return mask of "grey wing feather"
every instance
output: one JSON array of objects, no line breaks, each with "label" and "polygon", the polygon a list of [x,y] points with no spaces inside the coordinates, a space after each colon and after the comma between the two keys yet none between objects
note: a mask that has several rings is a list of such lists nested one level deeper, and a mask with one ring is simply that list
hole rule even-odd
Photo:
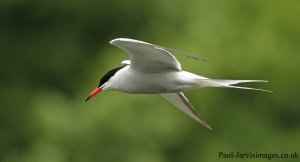
[{"label": "grey wing feather", "polygon": [[136,71],[151,72],[160,72],[165,71],[170,69],[174,70],[181,71],[181,67],[180,64],[176,58],[168,51],[162,48],[156,46],[152,44],[146,42],[125,38],[118,38],[111,41],[110,44],[114,45],[118,47],[127,53],[130,57],[130,67],[136,70]]},{"label": "grey wing feather", "polygon": [[211,63],[212,62],[202,57],[193,55],[186,52],[181,51],[170,48],[159,46],[160,47],[165,49],[174,54],[183,55],[183,56],[197,60],[199,60],[205,62]]},{"label": "grey wing feather", "polygon": [[211,126],[199,115],[182,92],[178,92],[180,93],[169,93],[161,94],[161,96],[165,98],[168,101],[175,106],[180,110],[195,120],[202,125],[210,130],[212,130]]}]

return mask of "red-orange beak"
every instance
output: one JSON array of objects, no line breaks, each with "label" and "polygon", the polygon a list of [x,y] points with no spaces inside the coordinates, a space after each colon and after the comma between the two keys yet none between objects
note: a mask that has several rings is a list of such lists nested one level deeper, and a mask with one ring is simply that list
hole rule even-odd
[{"label": "red-orange beak", "polygon": [[96,89],[92,91],[88,97],[86,98],[85,102],[86,102],[93,97],[98,93],[102,91],[102,88],[98,87]]}]

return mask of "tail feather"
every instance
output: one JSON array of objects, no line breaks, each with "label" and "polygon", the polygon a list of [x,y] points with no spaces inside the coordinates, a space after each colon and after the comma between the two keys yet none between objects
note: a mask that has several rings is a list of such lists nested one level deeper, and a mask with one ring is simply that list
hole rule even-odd
[{"label": "tail feather", "polygon": [[273,92],[271,91],[262,89],[252,88],[246,87],[232,86],[226,86],[227,89],[227,87],[230,88],[234,88],[241,89],[254,90],[262,91],[267,92]]},{"label": "tail feather", "polygon": [[238,84],[241,83],[257,82],[269,82],[265,80],[231,80],[217,79],[210,79],[219,83],[221,83],[227,85],[227,86],[232,85]]},{"label": "tail feather", "polygon": [[202,79],[201,84],[204,87],[216,87],[233,88],[244,89],[253,90],[257,90],[267,92],[272,92],[272,91],[260,89],[255,88],[243,87],[235,86],[233,85],[241,83],[258,82],[267,82],[269,81],[261,80],[232,80],[216,79]]}]

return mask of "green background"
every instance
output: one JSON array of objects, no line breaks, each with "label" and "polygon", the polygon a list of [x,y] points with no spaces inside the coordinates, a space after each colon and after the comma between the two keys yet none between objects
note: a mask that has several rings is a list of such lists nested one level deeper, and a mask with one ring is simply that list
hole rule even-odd
[{"label": "green background", "polygon": [[[299,99],[300,27],[300,1],[296,0],[277,1],[273,0],[209,0],[171,1],[165,0],[155,1],[151,0],[89,1],[56,1],[48,0],[38,1],[0,0],[0,99],[0,162],[85,162],[89,161],[154,162],[242,161],[270,161],[266,159],[219,159],[219,152],[231,152],[285,153],[300,152],[300,103]],[[215,131],[211,132],[177,110],[158,95],[132,95],[110,91],[103,92],[84,105],[83,100],[97,85],[101,76],[111,69],[120,65],[121,61],[129,58],[126,54],[107,42],[117,37],[128,37],[153,43],[198,55],[214,62],[207,63],[177,56],[178,60],[182,63],[183,69],[206,77],[224,79],[258,79],[271,81],[267,83],[245,84],[248,86],[272,90],[274,93],[233,89],[208,88],[190,91],[186,95],[203,117],[209,122]],[[283,161],[275,159],[271,161]]]}]

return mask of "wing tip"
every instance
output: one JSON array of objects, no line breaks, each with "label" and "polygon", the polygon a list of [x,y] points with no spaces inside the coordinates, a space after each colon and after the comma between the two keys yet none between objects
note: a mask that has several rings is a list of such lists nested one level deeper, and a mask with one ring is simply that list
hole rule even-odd
[{"label": "wing tip", "polygon": [[208,130],[212,132],[213,131],[212,127],[206,122],[207,121],[201,120],[201,122],[198,121],[201,125],[208,129],[210,129]]},{"label": "wing tip", "polygon": [[114,39],[109,42],[111,45],[115,45],[117,42],[122,41],[123,38],[118,38]]},{"label": "wing tip", "polygon": [[150,43],[145,42],[129,38],[118,38],[111,40],[109,43],[112,45],[116,45],[120,42],[135,43],[145,44],[149,44],[150,46]]}]

